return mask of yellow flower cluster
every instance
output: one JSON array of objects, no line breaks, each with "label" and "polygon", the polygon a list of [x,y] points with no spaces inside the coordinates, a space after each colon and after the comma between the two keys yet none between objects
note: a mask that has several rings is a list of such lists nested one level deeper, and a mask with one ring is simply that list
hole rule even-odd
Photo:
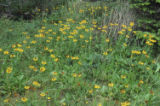
[{"label": "yellow flower cluster", "polygon": [[137,55],[141,54],[141,51],[134,50],[130,51],[133,53],[131,54],[139,54]]},{"label": "yellow flower cluster", "polygon": [[130,106],[130,102],[126,101],[124,102],[123,103],[122,101],[121,106]]},{"label": "yellow flower cluster", "polygon": [[8,67],[6,70],[6,71],[9,75],[12,71],[14,69],[12,67]]},{"label": "yellow flower cluster", "polygon": [[78,60],[80,58],[77,56],[73,57],[70,58],[73,60]]},{"label": "yellow flower cluster", "polygon": [[37,87],[40,87],[41,84],[39,82],[35,81],[33,81],[33,85]]}]

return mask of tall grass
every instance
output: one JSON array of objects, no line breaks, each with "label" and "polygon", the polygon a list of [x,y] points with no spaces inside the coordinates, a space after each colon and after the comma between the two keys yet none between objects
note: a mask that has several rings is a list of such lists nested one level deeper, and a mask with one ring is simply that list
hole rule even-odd
[{"label": "tall grass", "polygon": [[135,22],[136,15],[132,9],[130,9],[130,5],[129,2],[120,0],[116,0],[118,1],[112,2],[108,4],[110,12],[109,13],[109,17],[106,17],[108,18],[104,20],[104,23],[116,24],[120,24],[118,25],[120,26],[114,27],[111,29],[110,30],[111,34],[109,35],[112,36],[116,38],[117,38],[118,35],[117,34],[118,31],[122,29],[123,28],[119,25],[129,25],[130,22]]}]

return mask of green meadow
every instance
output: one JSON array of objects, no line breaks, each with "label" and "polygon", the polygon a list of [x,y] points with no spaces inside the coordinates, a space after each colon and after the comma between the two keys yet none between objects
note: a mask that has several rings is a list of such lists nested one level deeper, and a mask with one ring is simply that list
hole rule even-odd
[{"label": "green meadow", "polygon": [[48,16],[43,16],[37,15],[36,19],[28,20],[13,20],[3,17],[0,18],[0,106],[159,106],[160,102],[160,53],[156,52],[159,47],[159,45],[155,51],[155,46],[159,41],[154,38],[154,35],[147,33],[139,34],[139,32],[135,30],[136,25],[136,21],[130,21],[126,23],[120,23],[109,20],[111,16],[111,6],[109,6],[105,3],[95,2],[75,1],[77,0],[68,2],[68,5],[65,5],[53,8],[53,12]]}]

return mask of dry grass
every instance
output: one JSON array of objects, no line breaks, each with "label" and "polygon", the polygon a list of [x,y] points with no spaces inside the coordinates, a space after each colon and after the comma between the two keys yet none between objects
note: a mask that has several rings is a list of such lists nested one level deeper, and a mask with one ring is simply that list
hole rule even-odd
[{"label": "dry grass", "polygon": [[117,32],[121,30],[122,29],[121,25],[129,25],[129,23],[133,21],[134,23],[135,19],[135,16],[136,18],[134,11],[130,9],[129,2],[120,1],[116,1],[116,2],[110,4],[110,5],[114,5],[116,6],[111,6],[110,10],[111,9],[109,17],[105,18],[103,21],[103,23],[108,24],[108,23],[112,23],[115,24],[113,23],[119,24],[118,27],[114,27],[109,30],[109,31],[113,33],[111,35],[115,38],[117,38]]}]

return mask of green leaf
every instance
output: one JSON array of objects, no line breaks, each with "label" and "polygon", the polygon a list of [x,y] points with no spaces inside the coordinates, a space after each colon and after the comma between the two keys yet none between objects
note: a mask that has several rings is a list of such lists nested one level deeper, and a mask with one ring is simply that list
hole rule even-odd
[{"label": "green leaf", "polygon": [[21,75],[17,76],[18,80],[22,80],[24,76],[25,75]]},{"label": "green leaf", "polygon": [[157,67],[156,72],[160,71],[160,64],[157,63]]},{"label": "green leaf", "polygon": [[160,3],[160,0],[156,0],[157,3]]}]

